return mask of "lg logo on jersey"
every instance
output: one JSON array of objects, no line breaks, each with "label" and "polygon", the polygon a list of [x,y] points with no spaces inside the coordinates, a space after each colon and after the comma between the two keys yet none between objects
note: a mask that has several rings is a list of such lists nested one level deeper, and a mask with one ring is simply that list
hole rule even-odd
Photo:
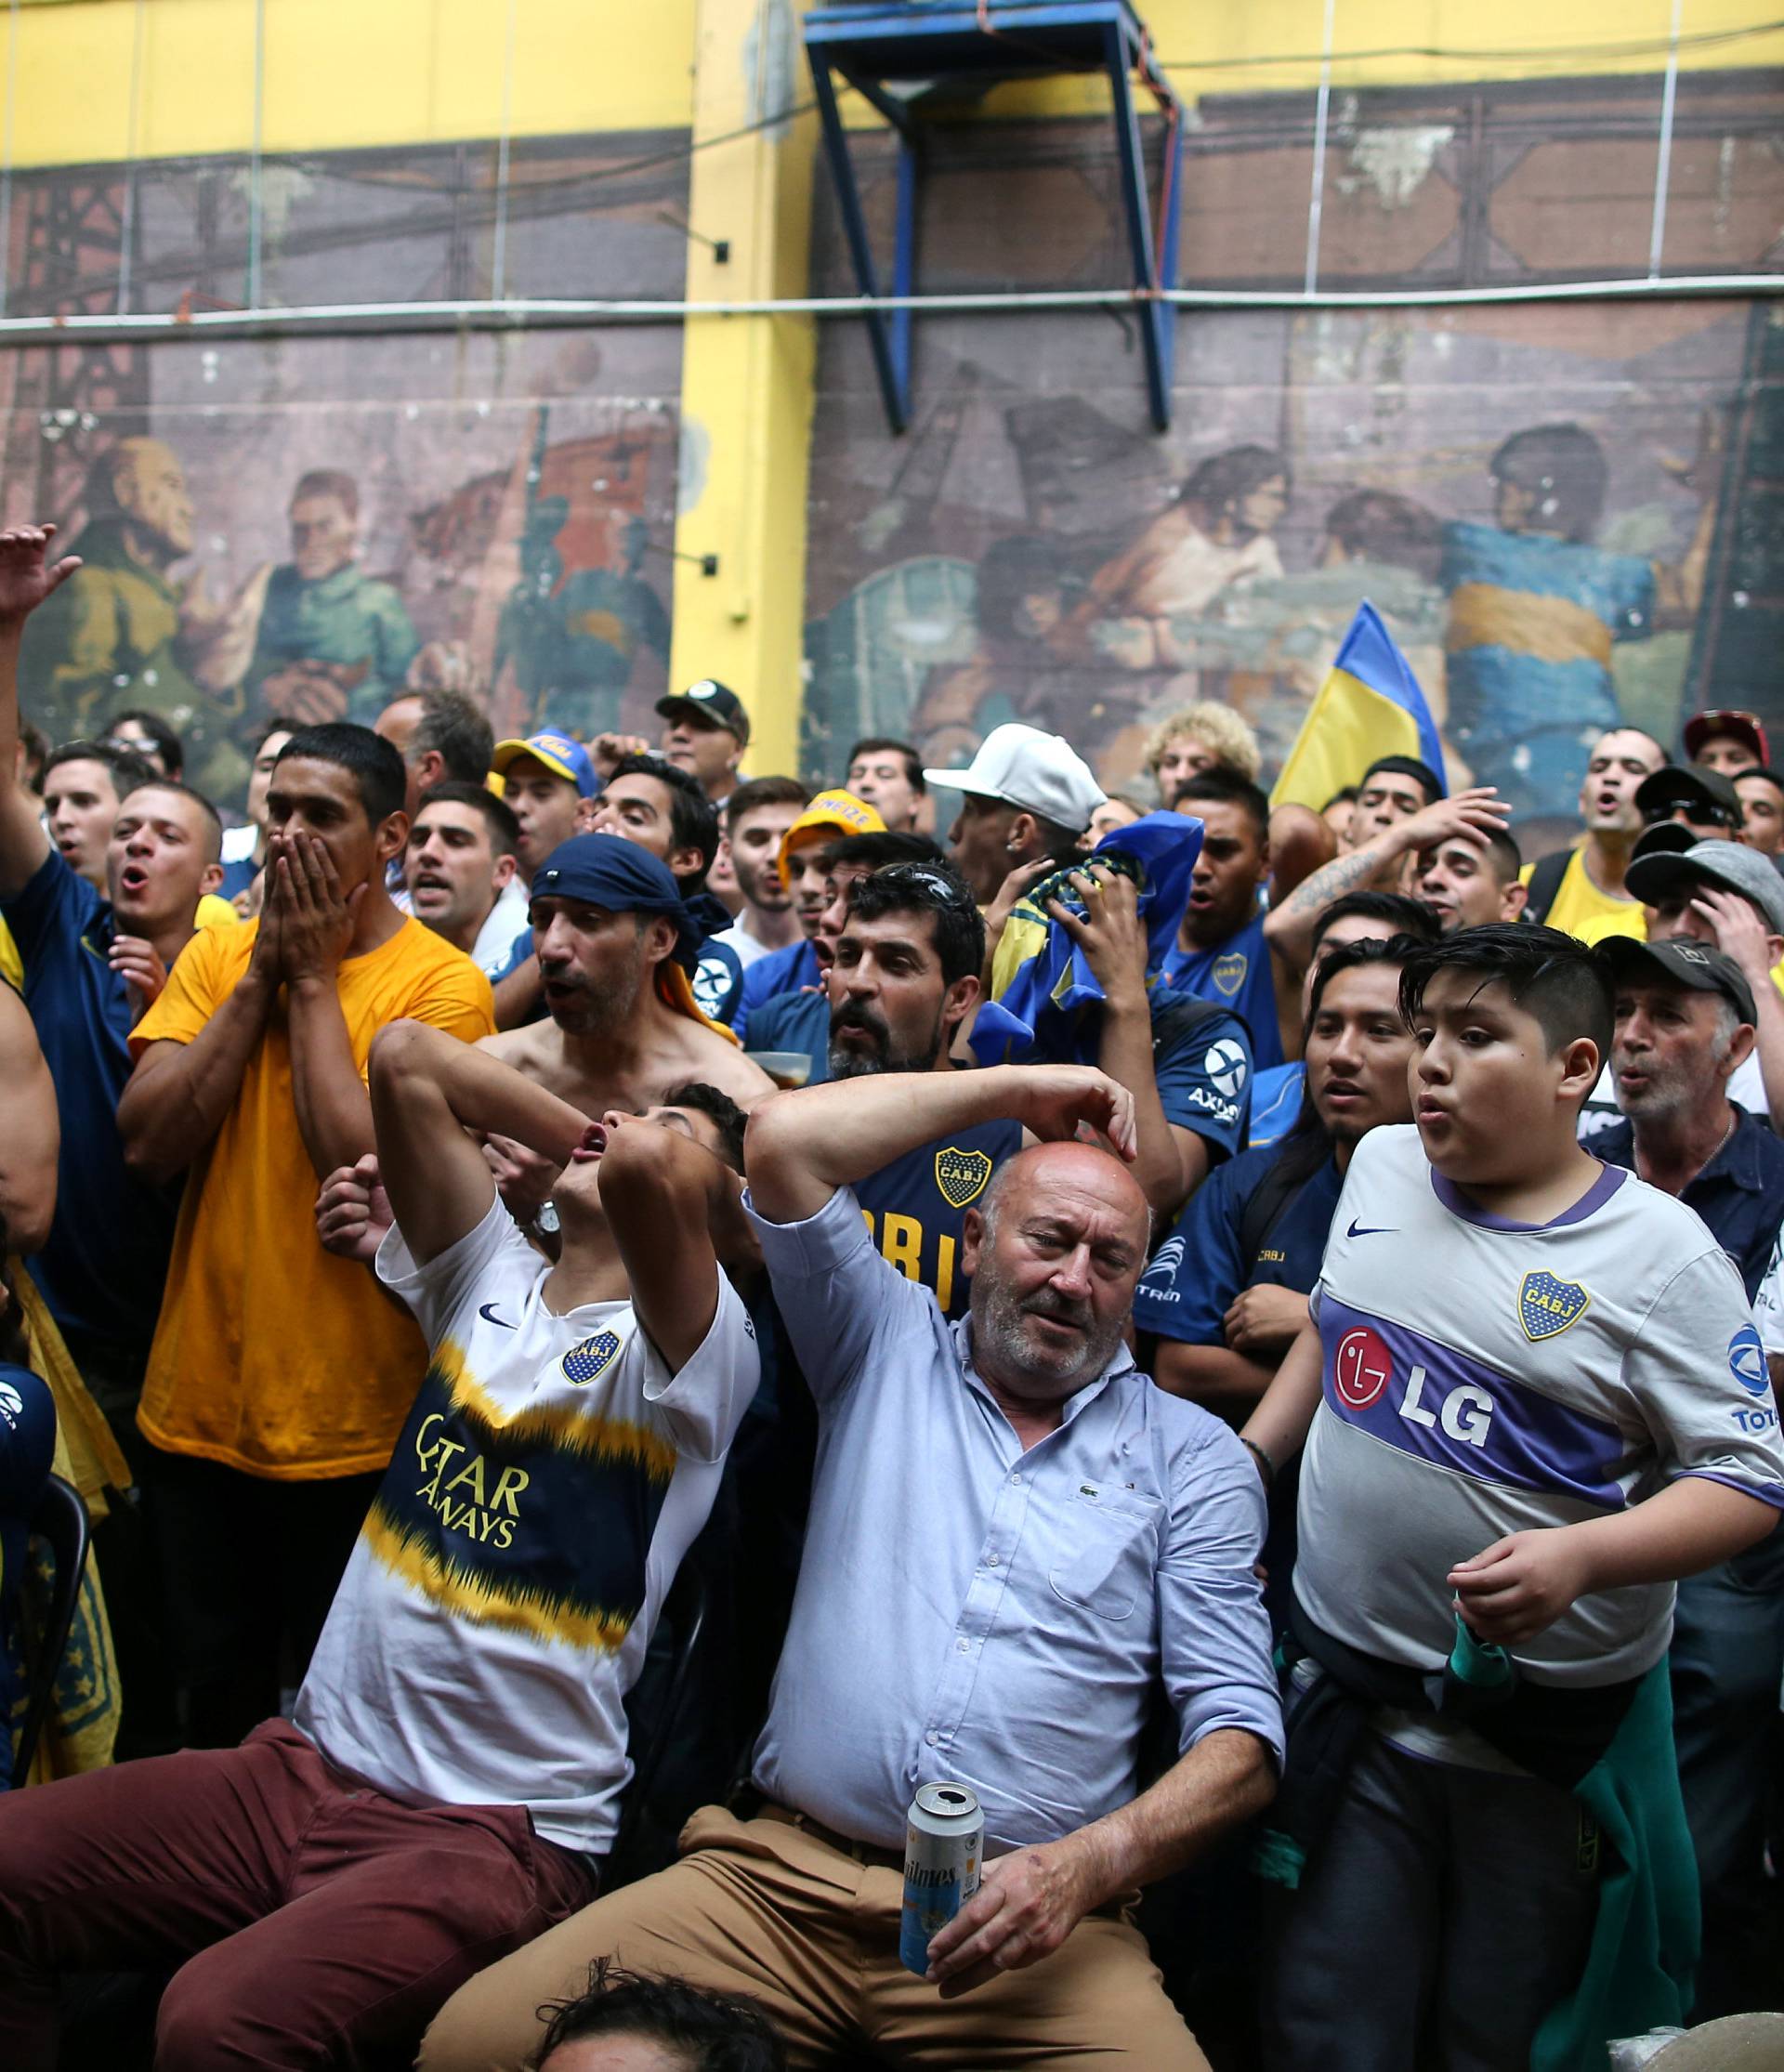
[{"label": "lg logo on jersey", "polygon": [[[1428,1371],[1423,1364],[1412,1367],[1397,1408],[1398,1416],[1413,1424],[1441,1430],[1450,1439],[1485,1449],[1495,1407],[1491,1395],[1475,1384],[1459,1384],[1438,1401],[1425,1402]],[[1380,1398],[1393,1380],[1392,1356],[1384,1341],[1375,1331],[1360,1328],[1345,1334],[1333,1350],[1333,1386],[1341,1401],[1353,1410],[1368,1410]]]}]

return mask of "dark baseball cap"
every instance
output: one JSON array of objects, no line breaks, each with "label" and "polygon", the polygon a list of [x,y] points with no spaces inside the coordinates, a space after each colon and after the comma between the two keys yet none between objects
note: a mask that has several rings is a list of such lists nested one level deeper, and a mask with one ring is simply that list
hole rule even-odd
[{"label": "dark baseball cap", "polygon": [[1678,854],[1697,846],[1700,838],[1691,827],[1669,820],[1654,821],[1645,828],[1632,847],[1631,861],[1650,855],[1666,853]]},{"label": "dark baseball cap", "polygon": [[1646,777],[1634,793],[1634,805],[1646,820],[1661,819],[1683,806],[1695,819],[1714,820],[1736,829],[1743,822],[1740,802],[1731,780],[1722,773],[1692,765],[1669,765]]},{"label": "dark baseball cap", "polygon": [[1631,860],[1625,874],[1626,890],[1646,905],[1656,906],[1675,896],[1692,897],[1706,885],[1744,897],[1760,911],[1769,933],[1784,936],[1784,880],[1770,859],[1754,848],[1731,841],[1703,840],[1681,854],[1649,854]]},{"label": "dark baseball cap", "polygon": [[1751,988],[1739,966],[1725,952],[1695,940],[1676,939],[1656,942],[1614,936],[1601,942],[1600,951],[1615,978],[1636,980],[1660,978],[1697,990],[1718,993],[1732,1003],[1743,1022],[1753,1025],[1757,1009]]},{"label": "dark baseball cap", "polygon": [[670,719],[688,718],[699,727],[729,731],[742,746],[750,740],[750,719],[736,693],[716,679],[704,679],[690,686],[684,693],[667,695],[656,702],[655,711],[661,716]]},{"label": "dark baseball cap", "polygon": [[1753,763],[1763,765],[1769,762],[1767,741],[1764,726],[1754,714],[1738,709],[1718,709],[1696,715],[1685,724],[1682,741],[1687,756],[1696,758],[1705,741],[1719,737],[1731,737],[1742,742],[1750,750]]}]

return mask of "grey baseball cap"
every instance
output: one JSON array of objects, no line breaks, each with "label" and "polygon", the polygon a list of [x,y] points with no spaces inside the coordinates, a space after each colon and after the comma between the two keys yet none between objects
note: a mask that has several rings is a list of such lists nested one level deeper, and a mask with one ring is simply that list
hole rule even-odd
[{"label": "grey baseball cap", "polygon": [[1632,860],[1625,874],[1626,888],[1635,898],[1650,907],[1675,897],[1692,897],[1703,885],[1734,892],[1749,899],[1764,918],[1769,933],[1784,936],[1784,881],[1770,858],[1747,846],[1730,841],[1706,840],[1679,854],[1649,854]]},{"label": "grey baseball cap", "polygon": [[1694,990],[1718,992],[1734,1005],[1742,1021],[1751,1025],[1757,1017],[1752,991],[1739,966],[1725,953],[1695,940],[1674,939],[1652,942],[1627,937],[1606,938],[1598,949],[1616,977],[1636,979],[1658,977]]}]

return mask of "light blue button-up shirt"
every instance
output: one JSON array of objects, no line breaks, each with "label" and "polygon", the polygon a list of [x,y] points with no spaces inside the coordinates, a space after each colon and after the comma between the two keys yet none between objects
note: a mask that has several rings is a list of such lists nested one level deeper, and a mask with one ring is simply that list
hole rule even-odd
[{"label": "light blue button-up shirt", "polygon": [[915,1787],[927,1780],[961,1781],[978,1794],[991,1852],[1053,1841],[1133,1799],[1141,1729],[1155,1680],[1175,1709],[1182,1751],[1217,1728],[1248,1729],[1280,1757],[1282,1730],[1266,1616],[1253,1573],[1266,1518],[1256,1470],[1228,1428],[1199,1408],[1157,1389],[1122,1348],[1098,1378],[1067,1400],[1060,1425],[1027,1451],[972,1364],[970,1319],[949,1327],[931,1295],[878,1255],[849,1189],[805,1222],[780,1226],[754,1216],[779,1305],[818,1406],[820,1436],[805,1557],[753,1777],[767,1796],[864,1843],[899,1847]]}]

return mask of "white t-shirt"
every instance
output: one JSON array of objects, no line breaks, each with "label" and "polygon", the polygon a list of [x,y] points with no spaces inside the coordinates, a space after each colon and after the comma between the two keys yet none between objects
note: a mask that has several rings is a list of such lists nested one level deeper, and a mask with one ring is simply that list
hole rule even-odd
[{"label": "white t-shirt", "polygon": [[330,1761],[399,1799],[526,1805],[540,1834],[572,1850],[603,1855],[614,1838],[619,1796],[630,1774],[623,1705],[676,1567],[711,1511],[726,1451],[758,1384],[754,1329],[723,1273],[714,1324],[697,1353],[673,1377],[627,1302],[587,1305],[559,1316],[547,1309],[541,1286],[550,1269],[496,1201],[475,1230],[420,1269],[393,1228],[376,1256],[378,1277],[413,1309],[431,1348],[427,1373],[352,1553],[298,1698],[295,1722]]},{"label": "white t-shirt", "polygon": [[472,950],[472,959],[485,975],[492,978],[505,973],[512,959],[514,943],[529,927],[530,897],[527,888],[517,874],[501,892],[480,929]]},{"label": "white t-shirt", "polygon": [[711,939],[729,947],[737,958],[741,968],[746,970],[762,958],[771,953],[769,946],[763,943],[746,929],[741,920],[729,927],[715,934]]},{"label": "white t-shirt", "polygon": [[[1322,1390],[1302,1467],[1295,1595],[1316,1625],[1363,1652],[1430,1672],[1448,1659],[1455,1632],[1447,1570],[1511,1532],[1618,1514],[1684,1475],[1705,1475],[1784,1508],[1784,1462],[1757,1333],[1734,1266],[1693,1211],[1624,1170],[1607,1166],[1580,1203],[1541,1227],[1510,1224],[1476,1207],[1432,1171],[1411,1125],[1371,1131],[1352,1156],[1313,1301],[1324,1354]],[[1586,1687],[1634,1678],[1661,1659],[1670,1640],[1674,1586],[1666,1582],[1591,1593],[1514,1654],[1530,1682]]]}]

